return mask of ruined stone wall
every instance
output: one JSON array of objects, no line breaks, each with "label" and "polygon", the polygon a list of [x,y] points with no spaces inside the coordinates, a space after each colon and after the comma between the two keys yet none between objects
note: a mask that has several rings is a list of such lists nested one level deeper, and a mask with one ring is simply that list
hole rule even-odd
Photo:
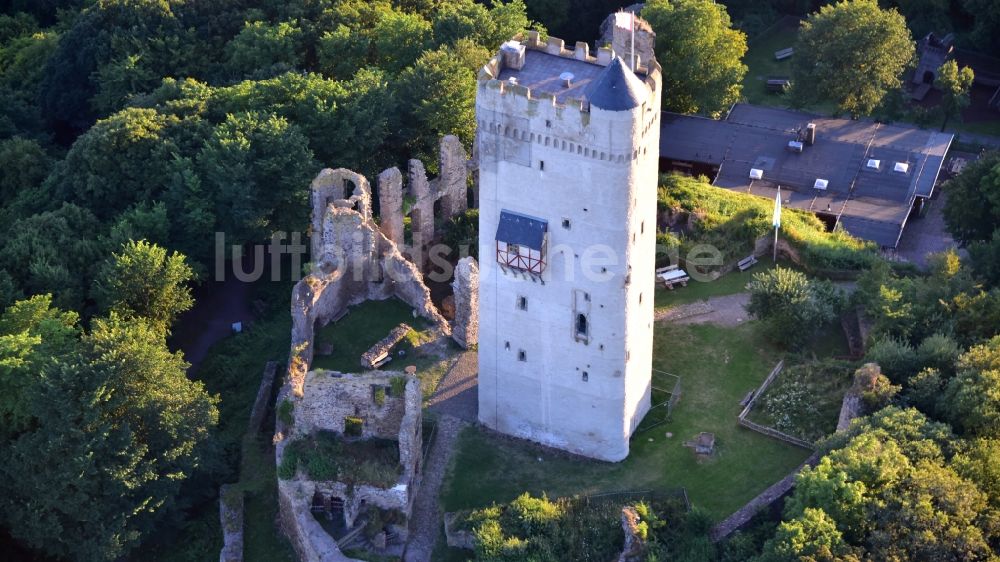
[{"label": "ruined stone wall", "polygon": [[315,491],[315,482],[291,480],[293,481],[278,481],[279,503],[282,529],[289,539],[301,562],[360,562],[355,559],[345,556],[340,550],[336,542],[321,526],[310,511],[312,498]]},{"label": "ruined stone wall", "polygon": [[452,337],[458,344],[467,349],[478,344],[478,310],[479,274],[478,264],[474,258],[466,257],[459,261],[456,267],[453,284],[455,308],[455,316],[452,331]]},{"label": "ruined stone wall", "polygon": [[[401,373],[382,371],[374,371],[363,374],[346,374],[328,371],[310,371],[305,377],[304,396],[295,406],[294,435],[307,435],[319,430],[324,430],[344,433],[344,417],[359,417],[364,420],[362,437],[367,438],[375,437],[394,440],[398,438],[406,407],[405,396],[391,396],[391,378],[398,376],[407,376]],[[386,390],[386,397],[382,406],[375,403],[374,390],[377,386]]]}]

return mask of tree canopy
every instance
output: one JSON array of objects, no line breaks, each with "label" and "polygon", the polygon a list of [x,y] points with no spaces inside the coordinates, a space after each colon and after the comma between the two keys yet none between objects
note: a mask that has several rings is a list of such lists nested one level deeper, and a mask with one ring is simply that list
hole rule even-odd
[{"label": "tree canopy", "polygon": [[655,52],[663,71],[663,107],[667,110],[682,113],[701,113],[716,117],[740,99],[742,79],[748,70],[742,59],[747,50],[746,34],[733,28],[725,6],[710,0],[652,0],[642,9],[642,17],[648,21],[656,33]]},{"label": "tree canopy", "polygon": [[856,116],[869,115],[881,103],[888,93],[902,87],[902,72],[911,64],[915,54],[915,47],[904,18],[894,9],[882,10],[875,0],[845,0],[834,4],[823,6],[804,21],[797,39],[793,61],[793,100],[802,104],[829,102],[835,104],[839,111]]}]

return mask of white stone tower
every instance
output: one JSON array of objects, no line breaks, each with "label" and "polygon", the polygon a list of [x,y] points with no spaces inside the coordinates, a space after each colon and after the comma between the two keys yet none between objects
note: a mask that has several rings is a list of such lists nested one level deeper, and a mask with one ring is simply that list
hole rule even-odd
[{"label": "white stone tower", "polygon": [[584,42],[567,51],[559,38],[540,43],[537,32],[505,43],[498,54],[480,71],[476,106],[480,170],[479,421],[498,431],[590,457],[612,461],[623,460],[629,453],[629,438],[650,406],[656,210],[661,73],[650,52],[637,52],[635,66],[603,47],[594,58]]}]

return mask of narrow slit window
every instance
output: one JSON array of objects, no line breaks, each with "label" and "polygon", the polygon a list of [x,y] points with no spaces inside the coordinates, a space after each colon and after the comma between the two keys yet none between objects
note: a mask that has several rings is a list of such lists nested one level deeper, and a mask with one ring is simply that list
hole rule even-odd
[{"label": "narrow slit window", "polygon": [[587,316],[581,313],[577,315],[576,322],[576,335],[586,337],[588,334],[588,329],[589,329]]},{"label": "narrow slit window", "polygon": [[526,362],[526,352],[523,350],[519,350],[518,353],[518,361],[525,362]]},{"label": "narrow slit window", "polygon": [[520,295],[517,299],[517,308],[521,310],[527,310],[527,301],[526,297]]}]

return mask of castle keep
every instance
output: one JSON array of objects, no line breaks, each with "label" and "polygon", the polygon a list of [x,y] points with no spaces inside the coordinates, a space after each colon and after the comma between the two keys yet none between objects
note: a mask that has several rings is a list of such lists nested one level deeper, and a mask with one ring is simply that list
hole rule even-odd
[{"label": "castle keep", "polygon": [[[661,74],[652,52],[652,36],[635,43],[635,55],[622,60],[611,47],[600,48],[595,58],[582,41],[569,51],[559,38],[542,42],[534,32],[507,42],[479,73],[476,107],[480,197],[479,364],[479,420],[498,431],[598,459],[617,461],[628,456],[630,436],[650,406],[657,176]],[[632,34],[616,22],[611,34]]]}]

